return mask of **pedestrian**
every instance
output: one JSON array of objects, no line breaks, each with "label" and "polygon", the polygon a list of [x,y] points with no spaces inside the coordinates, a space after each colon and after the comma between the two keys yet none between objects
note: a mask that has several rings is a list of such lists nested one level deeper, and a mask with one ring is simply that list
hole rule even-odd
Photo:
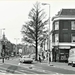
[{"label": "pedestrian", "polygon": [[49,65],[51,61],[51,57],[49,55]]},{"label": "pedestrian", "polygon": [[43,56],[43,61],[45,58],[45,56]]},{"label": "pedestrian", "polygon": [[39,54],[39,61],[41,64],[41,58]]}]

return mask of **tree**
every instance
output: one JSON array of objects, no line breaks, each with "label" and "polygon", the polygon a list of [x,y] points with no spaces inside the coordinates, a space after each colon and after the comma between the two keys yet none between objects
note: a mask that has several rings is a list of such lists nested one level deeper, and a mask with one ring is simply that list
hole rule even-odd
[{"label": "tree", "polygon": [[29,13],[28,17],[29,15],[29,21],[25,23],[26,24],[22,26],[22,31],[21,31],[23,35],[23,39],[21,40],[25,41],[25,42],[30,44],[34,46],[36,50],[36,59],[35,59],[37,62],[38,50],[38,46],[39,44],[47,34],[48,31],[45,26],[47,25],[48,21],[48,19],[46,19],[46,15],[47,16],[44,11],[42,8],[41,10],[40,3],[36,2],[36,3]]}]

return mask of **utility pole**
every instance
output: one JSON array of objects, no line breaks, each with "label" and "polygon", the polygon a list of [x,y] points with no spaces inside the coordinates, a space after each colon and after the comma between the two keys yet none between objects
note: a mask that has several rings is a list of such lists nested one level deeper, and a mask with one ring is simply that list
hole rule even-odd
[{"label": "utility pole", "polygon": [[16,41],[16,57],[17,55],[17,43],[19,39],[20,38],[14,38]]},{"label": "utility pole", "polygon": [[51,46],[50,42],[51,44],[50,39],[50,4],[46,3],[42,3],[42,5],[48,5],[49,7],[49,28],[48,33],[49,31],[48,38],[48,48],[49,46],[48,51],[48,63],[50,64],[51,59],[50,61],[51,57],[51,48],[50,44]]}]

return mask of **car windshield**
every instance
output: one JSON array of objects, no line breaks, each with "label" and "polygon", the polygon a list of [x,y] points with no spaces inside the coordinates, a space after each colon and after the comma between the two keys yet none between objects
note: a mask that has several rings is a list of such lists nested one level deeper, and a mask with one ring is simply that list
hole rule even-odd
[{"label": "car windshield", "polygon": [[24,55],[26,56],[22,56],[22,58],[29,58],[29,55]]}]

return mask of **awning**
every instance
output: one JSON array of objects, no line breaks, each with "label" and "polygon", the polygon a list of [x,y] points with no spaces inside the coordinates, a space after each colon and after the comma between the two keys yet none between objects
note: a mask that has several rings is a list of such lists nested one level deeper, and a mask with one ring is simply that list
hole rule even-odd
[{"label": "awning", "polygon": [[59,47],[59,49],[70,49],[70,45],[69,47],[66,47],[62,46],[64,47]]},{"label": "awning", "polygon": [[[70,49],[70,46],[61,46],[59,47],[56,48],[63,49]],[[53,46],[52,49],[54,48]]]}]

